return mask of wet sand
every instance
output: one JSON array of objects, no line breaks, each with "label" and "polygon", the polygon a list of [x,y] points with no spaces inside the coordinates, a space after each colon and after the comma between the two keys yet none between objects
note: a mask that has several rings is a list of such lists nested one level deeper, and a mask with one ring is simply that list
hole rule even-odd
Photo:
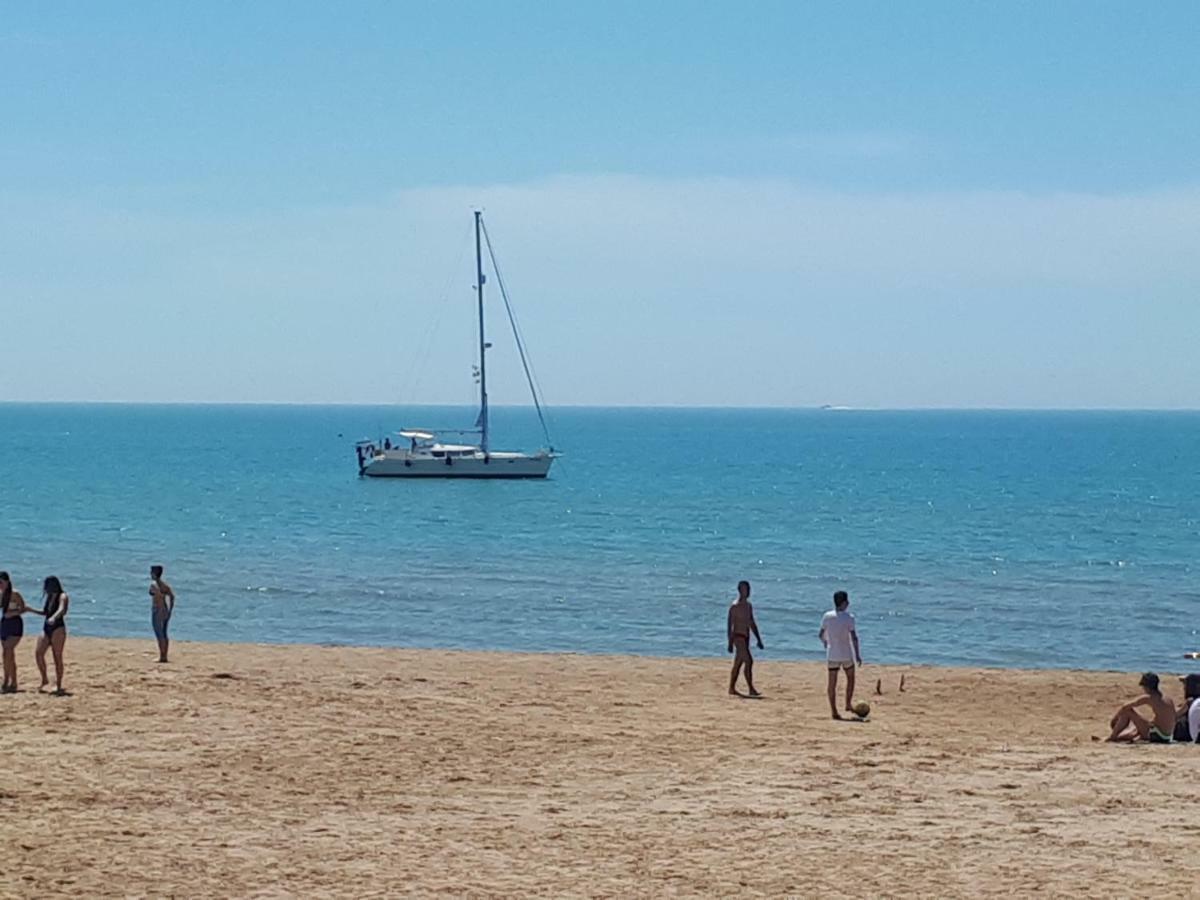
[{"label": "wet sand", "polygon": [[[820,665],[760,661],[759,702],[725,696],[726,661],[177,643],[171,665],[155,665],[153,643],[69,638],[68,698],[38,695],[29,637],[18,650],[24,691],[0,698],[6,764],[0,778],[3,895],[392,896],[399,894],[598,896],[729,894],[865,896],[1115,895],[1196,896],[1200,889],[1200,747],[1116,747],[1093,743],[1117,704],[1130,697],[1138,678],[1127,674],[874,667],[864,670],[869,689],[881,675],[886,686],[867,723],[829,721]],[[895,691],[900,671],[907,672],[907,692]],[[1163,681],[1177,699],[1178,681]]]}]

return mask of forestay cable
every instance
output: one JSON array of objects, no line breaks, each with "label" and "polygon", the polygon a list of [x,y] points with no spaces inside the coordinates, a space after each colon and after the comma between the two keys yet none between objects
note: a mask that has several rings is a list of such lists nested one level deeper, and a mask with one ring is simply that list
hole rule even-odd
[{"label": "forestay cable", "polygon": [[529,361],[520,331],[495,255],[486,224],[481,218],[482,229],[489,256],[506,310],[535,408],[548,448],[553,449],[539,394],[540,392]]}]

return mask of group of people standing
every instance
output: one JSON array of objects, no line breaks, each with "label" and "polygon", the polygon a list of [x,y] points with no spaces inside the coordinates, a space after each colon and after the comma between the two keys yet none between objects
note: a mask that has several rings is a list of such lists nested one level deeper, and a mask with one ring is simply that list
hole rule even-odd
[{"label": "group of people standing", "polygon": [[[832,718],[841,719],[837,701],[839,673],[845,672],[846,680],[845,711],[854,712],[854,698],[856,667],[863,665],[854,616],[849,611],[849,598],[847,592],[839,590],[833,594],[834,608],[825,613],[821,621],[818,637],[826,647],[828,679],[827,692]],[[729,695],[742,696],[737,689],[738,676],[744,671],[749,696],[756,698],[761,696],[753,684],[753,659],[750,648],[751,635],[755,639],[758,649],[765,649],[749,599],[751,590],[750,583],[744,580],[738,583],[738,596],[731,606],[727,616],[727,634],[728,652],[735,654],[729,685]]]},{"label": "group of people standing", "polygon": [[[35,660],[41,679],[39,690],[45,690],[49,685],[46,657],[48,652],[52,653],[55,670],[55,694],[65,694],[63,685],[65,666],[64,654],[67,634],[66,620],[71,600],[57,575],[44,578],[41,608],[30,606],[15,588],[8,571],[0,571],[0,641],[3,659],[3,686],[0,693],[12,693],[18,690],[18,673],[15,650],[24,636],[24,614],[42,615],[44,621],[35,651]],[[169,647],[168,628],[175,602],[173,590],[163,579],[163,566],[154,564],[150,570],[151,623],[158,643],[160,663],[167,663]]]},{"label": "group of people standing", "polygon": [[0,570],[0,637],[3,659],[3,686],[0,693],[14,693],[17,689],[17,669],[15,651],[24,634],[24,614],[36,614],[45,618],[35,652],[35,659],[41,678],[40,690],[44,690],[49,684],[46,660],[47,651],[52,652],[55,667],[56,681],[55,693],[63,695],[64,653],[67,632],[65,620],[70,604],[70,597],[64,590],[59,577],[47,576],[43,583],[43,602],[41,608],[29,606],[21,593],[15,590],[8,572]]}]

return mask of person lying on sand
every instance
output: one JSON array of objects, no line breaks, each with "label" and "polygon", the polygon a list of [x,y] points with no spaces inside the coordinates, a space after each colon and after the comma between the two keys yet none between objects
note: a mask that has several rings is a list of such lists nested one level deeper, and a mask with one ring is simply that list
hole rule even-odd
[{"label": "person lying on sand", "polygon": [[[1143,696],[1121,707],[1111,720],[1112,731],[1107,740],[1111,742],[1124,742],[1143,741],[1151,743],[1166,744],[1172,743],[1176,720],[1176,710],[1172,703],[1162,695],[1159,686],[1159,677],[1154,672],[1146,672],[1138,683],[1147,692]],[[1150,718],[1143,717],[1136,710],[1143,707],[1149,708],[1151,714]]]},{"label": "person lying on sand", "polygon": [[727,630],[728,652],[735,654],[729,685],[729,695],[740,696],[736,688],[739,673],[744,667],[749,696],[754,697],[761,696],[754,686],[753,679],[753,659],[751,655],[749,642],[751,634],[755,637],[758,649],[765,649],[762,641],[749,599],[751,589],[748,581],[743,580],[738,582],[738,597],[730,607],[727,618]]}]

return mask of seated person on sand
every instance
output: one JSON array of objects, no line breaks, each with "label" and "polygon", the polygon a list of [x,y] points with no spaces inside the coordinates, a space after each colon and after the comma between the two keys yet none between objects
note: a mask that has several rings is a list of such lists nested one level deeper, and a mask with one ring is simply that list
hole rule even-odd
[{"label": "seated person on sand", "polygon": [[[1140,741],[1163,744],[1171,743],[1176,721],[1176,710],[1172,703],[1161,694],[1159,687],[1159,679],[1156,673],[1146,672],[1138,683],[1147,692],[1143,696],[1121,707],[1111,720],[1112,732],[1107,740],[1113,742],[1125,742]],[[1142,707],[1147,707],[1151,715],[1145,718],[1135,710]]]},{"label": "seated person on sand", "polygon": [[1200,744],[1200,674],[1189,674],[1181,679],[1183,685],[1185,697],[1177,712],[1177,719],[1175,727],[1175,740],[1179,742]]}]

